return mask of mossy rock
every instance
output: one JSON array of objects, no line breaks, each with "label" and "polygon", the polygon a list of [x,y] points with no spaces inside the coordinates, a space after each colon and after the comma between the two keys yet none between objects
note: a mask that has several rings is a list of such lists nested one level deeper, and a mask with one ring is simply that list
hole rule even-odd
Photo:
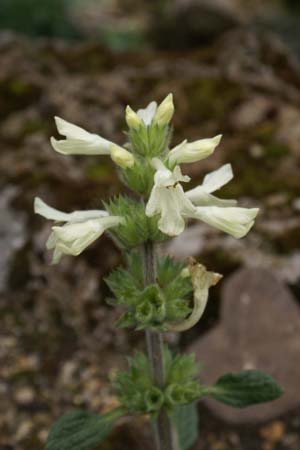
[{"label": "mossy rock", "polygon": [[216,79],[208,78],[194,81],[188,85],[185,90],[185,95],[189,104],[190,117],[187,119],[189,123],[197,122],[205,120],[213,119],[218,121],[222,121],[235,104],[242,99],[242,91],[239,85],[233,82],[220,78]]}]

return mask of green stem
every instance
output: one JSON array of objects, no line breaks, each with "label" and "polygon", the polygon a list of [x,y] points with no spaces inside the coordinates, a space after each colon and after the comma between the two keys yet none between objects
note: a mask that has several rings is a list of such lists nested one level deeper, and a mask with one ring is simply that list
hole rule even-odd
[{"label": "green stem", "polygon": [[[154,384],[160,388],[164,388],[165,382],[163,348],[163,336],[161,332],[158,332],[151,329],[146,329],[146,340],[147,352],[151,367]],[[165,408],[162,408],[159,412],[154,424],[156,450],[178,450],[176,433],[172,426],[171,421]],[[145,286],[156,282],[156,269],[154,247],[153,242],[146,242],[143,247],[144,275],[144,282]]]}]

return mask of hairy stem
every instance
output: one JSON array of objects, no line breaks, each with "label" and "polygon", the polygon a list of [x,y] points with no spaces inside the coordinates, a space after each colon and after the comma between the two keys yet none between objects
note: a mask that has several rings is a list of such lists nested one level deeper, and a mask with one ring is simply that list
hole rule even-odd
[{"label": "hairy stem", "polygon": [[[146,333],[146,341],[148,357],[151,365],[153,380],[158,387],[163,388],[165,383],[164,365],[163,358],[163,337],[162,333],[147,328]],[[172,424],[166,410],[162,408],[159,413],[154,425],[155,435],[156,450],[178,450],[177,439],[176,433],[172,426]],[[144,273],[144,282],[145,286],[156,282],[156,272],[154,246],[152,242],[146,242],[143,247]]]}]

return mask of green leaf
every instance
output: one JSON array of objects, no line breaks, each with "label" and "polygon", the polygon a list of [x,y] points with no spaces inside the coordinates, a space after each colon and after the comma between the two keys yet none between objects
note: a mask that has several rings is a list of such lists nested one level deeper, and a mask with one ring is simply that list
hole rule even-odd
[{"label": "green leaf", "polygon": [[110,433],[116,420],[125,413],[120,409],[116,409],[111,412],[103,415],[96,415],[83,410],[76,410],[66,414],[59,419],[53,426],[50,431],[46,444],[45,450],[92,450]]},{"label": "green leaf", "polygon": [[198,413],[196,403],[192,403],[187,405],[181,406],[176,408],[172,418],[177,430],[180,448],[182,450],[189,450],[196,441],[198,437]]},{"label": "green leaf", "polygon": [[232,406],[241,408],[255,404],[274,400],[281,396],[283,392],[282,388],[279,386],[271,376],[262,372],[253,370],[245,370],[235,374],[231,373],[227,374],[218,379],[216,384],[206,391],[213,398],[221,402]]}]

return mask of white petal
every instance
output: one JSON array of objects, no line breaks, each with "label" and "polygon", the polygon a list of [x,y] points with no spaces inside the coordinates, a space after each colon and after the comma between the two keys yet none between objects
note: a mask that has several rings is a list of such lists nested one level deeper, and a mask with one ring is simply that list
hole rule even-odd
[{"label": "white petal", "polygon": [[90,219],[95,219],[109,216],[108,212],[104,210],[84,210],[82,211],[75,211],[71,213],[70,213],[68,221],[73,223],[78,222],[84,221]]},{"label": "white petal", "polygon": [[156,171],[160,170],[164,170],[168,172],[169,173],[171,172],[164,164],[159,158],[152,158],[151,162],[152,166],[156,169]]},{"label": "white petal", "polygon": [[157,108],[157,103],[154,101],[148,104],[148,106],[144,109],[140,109],[137,111],[137,115],[141,118],[146,126],[149,126],[151,123],[156,112]]},{"label": "white petal", "polygon": [[182,175],[181,169],[180,166],[176,166],[173,171],[173,175],[174,181],[175,183],[180,182],[189,182],[191,178],[190,177],[186,175]]},{"label": "white petal", "polygon": [[51,234],[50,234],[48,239],[46,243],[46,248],[49,250],[54,249],[56,244],[56,242],[57,240],[55,235],[52,231]]},{"label": "white petal", "polygon": [[212,226],[229,234],[237,238],[241,238],[246,235],[254,224],[254,220],[258,212],[258,208],[250,208],[252,209],[235,207],[221,208],[214,206],[209,207],[197,207],[195,212],[189,215],[189,217],[197,218]]},{"label": "white petal", "polygon": [[95,230],[91,230],[82,235],[78,235],[78,237],[73,236],[73,240],[64,240],[63,238],[59,238],[55,247],[63,253],[75,256],[77,256],[98,238],[103,234],[104,230],[103,228],[99,227],[97,231]]},{"label": "white petal", "polygon": [[176,236],[183,232],[185,226],[185,222],[182,216],[180,206],[172,194],[175,188],[171,187],[173,188],[167,189],[161,189],[160,197],[161,215],[158,224],[159,229],[164,233],[170,236]]},{"label": "white petal", "polygon": [[67,221],[69,220],[70,214],[60,211],[47,205],[43,200],[38,197],[35,197],[34,202],[34,212],[48,219],[50,219],[58,221]]},{"label": "white petal", "polygon": [[190,181],[190,177],[182,175],[180,167],[176,166],[173,171],[169,170],[163,163],[162,161],[157,158],[153,158],[151,162],[156,171],[154,178],[154,185],[164,187],[172,186],[178,182],[186,182]]},{"label": "white petal", "polygon": [[66,213],[58,210],[47,205],[43,200],[38,197],[34,198],[34,212],[48,219],[57,221],[70,222],[78,222],[83,221],[89,219],[94,219],[108,216],[107,211],[101,210],[93,210],[79,211],[75,211],[71,213]]},{"label": "white petal", "polygon": [[198,140],[190,143],[182,143],[177,146],[169,152],[168,157],[170,164],[183,163],[190,163],[202,160],[212,154],[219,143],[221,139],[222,135],[218,135],[213,138],[205,139]]},{"label": "white petal", "polygon": [[192,203],[197,206],[208,206],[231,207],[237,205],[237,201],[233,199],[220,199],[217,197],[210,194],[205,190],[203,184],[189,191],[185,192],[185,194]]},{"label": "white petal", "polygon": [[75,139],[57,140],[52,136],[50,140],[53,148],[59,153],[67,155],[73,154],[82,155],[110,155],[110,150],[111,142],[101,137],[94,134],[89,134],[88,139],[84,140]]},{"label": "white petal", "polygon": [[152,217],[154,215],[159,213],[160,211],[160,188],[156,186],[154,186],[151,192],[150,196],[146,205],[145,213],[148,217]]},{"label": "white petal", "polygon": [[58,131],[61,135],[71,139],[84,140],[89,139],[89,137],[90,133],[85,130],[84,129],[65,120],[57,116],[55,116],[55,120]]},{"label": "white petal", "polygon": [[203,181],[203,188],[204,186],[206,192],[210,193],[215,191],[217,190],[228,183],[233,177],[233,173],[231,164],[226,164],[224,165],[218,169],[206,175]]},{"label": "white petal", "polygon": [[51,265],[52,263],[53,265],[59,263],[60,260],[63,254],[58,248],[55,248],[53,253]]},{"label": "white petal", "polygon": [[101,230],[102,230],[98,222],[95,223],[95,227],[91,219],[89,221],[77,223],[68,223],[62,226],[53,226],[52,229],[55,236],[57,240],[65,241],[63,242],[68,243],[72,242],[80,237],[84,236],[91,233],[95,234]]},{"label": "white petal", "polygon": [[92,219],[85,222],[66,224],[60,227],[56,226],[52,227],[53,232],[56,239],[56,248],[63,253],[70,254],[75,256],[80,254],[84,249],[101,236],[106,229],[120,224],[123,220],[123,218],[116,216],[110,216],[97,219]]},{"label": "white petal", "polygon": [[179,156],[184,152],[187,147],[188,143],[187,139],[184,139],[184,140],[172,149],[170,151],[167,157],[170,164],[177,164]]},{"label": "white petal", "polygon": [[195,209],[189,200],[185,196],[181,185],[177,184],[176,186],[164,187],[155,187],[152,191],[149,201],[146,207],[146,215],[151,216],[157,214],[161,216],[158,223],[159,229],[164,233],[171,236],[175,236],[181,233],[184,229],[185,223],[184,216],[188,216],[193,213]]},{"label": "white petal", "polygon": [[163,170],[158,170],[155,174],[154,178],[154,182],[155,186],[160,187],[165,187],[172,186],[175,184],[172,172],[167,169],[161,169]]}]

